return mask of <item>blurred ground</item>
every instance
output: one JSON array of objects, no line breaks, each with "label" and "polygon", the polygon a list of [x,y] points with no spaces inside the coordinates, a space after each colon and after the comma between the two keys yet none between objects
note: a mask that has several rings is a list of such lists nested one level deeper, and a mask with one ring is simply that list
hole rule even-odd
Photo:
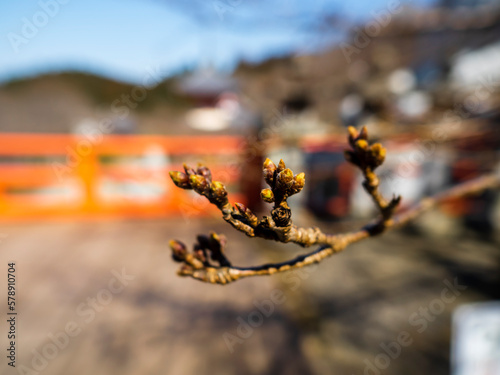
[{"label": "blurred ground", "polygon": [[[82,330],[39,372],[46,374],[219,374],[376,374],[378,370],[365,370],[383,351],[381,345],[396,341],[400,332],[407,331],[413,342],[390,361],[380,374],[449,374],[450,313],[462,303],[500,298],[500,256],[496,245],[465,235],[454,238],[428,238],[407,232],[396,232],[352,246],[346,251],[307,271],[243,280],[224,287],[209,285],[175,276],[176,265],[170,259],[166,241],[174,237],[192,243],[196,234],[215,230],[229,237],[228,253],[235,264],[243,265],[287,258],[298,248],[244,237],[219,220],[206,219],[185,223],[179,220],[149,221],[8,224],[1,227],[6,236],[1,243],[1,274],[5,276],[8,260],[17,261],[19,328],[18,365],[30,367],[36,353],[50,352],[51,334],[58,336],[69,322],[74,321]],[[113,278],[113,271],[121,271],[134,277],[122,291],[112,294],[112,301],[102,292]],[[273,305],[270,316],[260,319],[256,304],[263,304],[275,289],[283,293],[280,303]],[[256,326],[248,336],[228,346],[223,337],[237,337],[240,320],[248,321],[249,315]],[[442,302],[441,292],[456,279],[467,288],[452,302]],[[430,305],[436,313],[416,321],[419,308]],[[87,305],[87,298],[101,298],[107,305],[97,303],[93,309]],[[5,343],[6,322],[2,317],[0,342]],[[1,365],[0,374],[15,374],[16,370]],[[6,277],[1,276],[0,294],[5,297]]]}]

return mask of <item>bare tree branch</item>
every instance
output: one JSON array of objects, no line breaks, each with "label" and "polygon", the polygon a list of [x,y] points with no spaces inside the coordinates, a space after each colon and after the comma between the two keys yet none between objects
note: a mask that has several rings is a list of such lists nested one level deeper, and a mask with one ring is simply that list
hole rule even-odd
[{"label": "bare tree branch", "polygon": [[307,247],[314,245],[322,245],[316,250],[281,263],[267,264],[254,267],[233,267],[224,254],[226,240],[224,236],[213,233],[208,237],[199,235],[193,251],[189,252],[184,244],[174,240],[170,241],[174,260],[183,264],[178,273],[182,276],[188,276],[204,282],[224,284],[246,277],[268,275],[303,267],[315,263],[343,250],[350,244],[382,233],[389,229],[404,225],[422,213],[448,200],[475,194],[487,189],[500,187],[500,175],[496,174],[489,175],[464,183],[432,197],[425,198],[414,206],[396,214],[395,212],[401,200],[401,196],[395,196],[389,201],[383,198],[379,191],[379,180],[374,170],[384,162],[386,150],[378,143],[369,146],[367,132],[365,127],[358,133],[356,129],[349,127],[349,143],[352,148],[345,151],[345,158],[362,170],[364,178],[363,186],[380,211],[380,218],[357,231],[343,234],[325,234],[318,228],[301,228],[293,225],[291,218],[291,210],[287,203],[287,198],[300,192],[304,186],[305,180],[304,172],[295,176],[291,170],[287,169],[282,159],[277,166],[268,159],[263,163],[264,180],[270,187],[261,191],[261,198],[266,202],[274,204],[271,214],[260,219],[241,203],[236,203],[234,207],[228,202],[226,189],[223,184],[212,180],[210,169],[200,165],[196,170],[188,166],[184,166],[185,172],[170,172],[171,178],[177,186],[186,189],[192,189],[199,194],[204,196],[221,210],[224,219],[236,229],[251,237],[259,237],[286,243],[291,242]]}]

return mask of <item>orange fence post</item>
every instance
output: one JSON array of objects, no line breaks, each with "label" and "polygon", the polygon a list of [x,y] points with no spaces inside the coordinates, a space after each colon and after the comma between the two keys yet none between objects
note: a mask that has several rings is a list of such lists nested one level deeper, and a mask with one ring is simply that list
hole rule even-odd
[{"label": "orange fence post", "polygon": [[98,157],[95,152],[91,152],[88,156],[83,157],[77,168],[77,172],[78,176],[81,180],[84,192],[84,199],[83,210],[89,213],[94,212],[98,210],[96,195],[97,184],[98,162]]}]

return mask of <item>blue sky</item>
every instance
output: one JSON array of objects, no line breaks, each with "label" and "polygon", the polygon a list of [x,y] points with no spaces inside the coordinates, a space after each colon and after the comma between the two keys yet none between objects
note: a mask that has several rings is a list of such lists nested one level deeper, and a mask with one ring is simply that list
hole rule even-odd
[{"label": "blue sky", "polygon": [[[182,69],[211,64],[221,69],[232,69],[239,60],[259,61],[272,56],[310,51],[341,38],[339,33],[326,34],[312,27],[323,14],[335,13],[343,20],[360,20],[370,18],[371,12],[386,9],[391,0],[360,0],[353,2],[338,0],[123,0],[37,0],[37,1],[0,2],[0,82],[17,77],[28,76],[55,70],[83,70],[130,82],[139,82],[153,69],[166,76]],[[413,5],[429,4],[432,0],[413,0]]]}]

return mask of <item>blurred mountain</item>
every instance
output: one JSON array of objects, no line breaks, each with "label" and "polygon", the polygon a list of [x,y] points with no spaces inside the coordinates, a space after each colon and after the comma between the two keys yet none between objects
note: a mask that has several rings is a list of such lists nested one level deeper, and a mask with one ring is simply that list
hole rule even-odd
[{"label": "blurred mountain", "polygon": [[171,133],[176,131],[175,124],[190,105],[189,100],[176,92],[174,80],[167,80],[151,88],[113,81],[107,78],[79,72],[65,72],[11,81],[0,88],[0,132],[35,132],[66,133],[71,132],[78,123],[86,119],[98,120],[105,118],[113,120],[127,113],[128,120],[140,124],[137,131],[141,133]]}]

